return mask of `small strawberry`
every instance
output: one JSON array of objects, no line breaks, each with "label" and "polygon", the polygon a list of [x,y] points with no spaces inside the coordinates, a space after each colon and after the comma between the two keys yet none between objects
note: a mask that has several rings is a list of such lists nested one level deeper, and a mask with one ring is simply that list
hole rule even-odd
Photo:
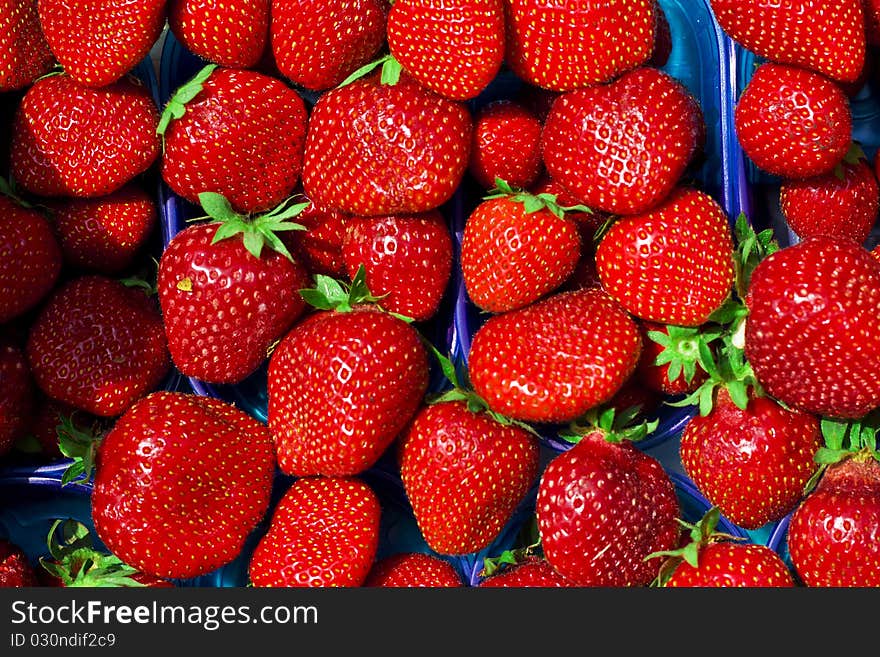
[{"label": "small strawberry", "polygon": [[303,226],[306,230],[288,231],[281,234],[280,238],[297,260],[303,263],[312,275],[323,275],[335,278],[344,277],[347,273],[342,252],[342,246],[345,239],[346,227],[350,219],[349,215],[341,212],[320,207],[303,195],[304,200],[309,202],[297,218],[297,223]]},{"label": "small strawberry", "polygon": [[541,144],[542,124],[534,114],[519,103],[504,98],[490,103],[480,108],[475,117],[469,168],[470,173],[480,186],[487,190],[494,187],[496,179],[505,180],[511,187],[528,188],[538,180],[543,168]]},{"label": "small strawberry", "polygon": [[33,587],[39,585],[35,572],[27,556],[20,546],[6,539],[0,538],[0,588],[18,588]]},{"label": "small strawberry", "polygon": [[49,71],[55,60],[41,31],[37,8],[38,0],[6,0],[3,4],[3,11],[0,17],[0,93],[24,88],[33,83],[35,79]]},{"label": "small strawberry", "polygon": [[252,68],[260,62],[268,40],[271,0],[266,0],[227,2],[219,3],[214,0],[168,0],[168,26],[178,41],[194,54],[207,61],[234,68]]},{"label": "small strawberry", "polygon": [[542,588],[553,587],[570,587],[574,585],[554,569],[545,558],[533,555],[522,560],[487,574],[476,586],[486,588],[502,587],[514,588],[538,587]]},{"label": "small strawberry", "polygon": [[413,552],[395,554],[381,559],[374,564],[363,586],[368,587],[379,587],[410,588],[417,587],[440,588],[464,587],[461,577],[452,564],[438,557],[423,553]]},{"label": "small strawberry", "polygon": [[736,134],[743,151],[759,169],[770,174],[790,179],[806,178],[828,174],[843,160],[852,142],[852,118],[848,99],[839,86],[819,73],[788,65],[765,63],[757,68],[742,93],[736,106],[734,116]]},{"label": "small strawberry", "polygon": [[[708,374],[701,364],[699,351],[701,334],[700,329],[658,324],[653,322],[644,321],[640,323],[643,333],[643,351],[635,375],[638,381],[651,390],[664,395],[673,396],[694,392],[707,378]],[[704,342],[707,336],[702,335]]]},{"label": "small strawberry", "polygon": [[25,354],[11,342],[0,340],[0,457],[8,453],[18,439],[24,436],[31,427],[36,394],[34,384]]},{"label": "small strawberry", "polygon": [[138,400],[121,416],[99,446],[92,498],[92,515],[97,536],[118,559],[151,576],[165,578],[187,578],[211,572],[238,557],[244,543],[268,509],[275,467],[271,439],[265,426],[229,403],[217,399],[176,392],[158,391]]},{"label": "small strawberry", "polygon": [[254,587],[355,587],[363,585],[370,572],[378,548],[381,508],[375,493],[367,484],[355,478],[343,477],[308,477],[295,480],[273,512],[269,529],[256,547],[249,564],[250,579]]}]

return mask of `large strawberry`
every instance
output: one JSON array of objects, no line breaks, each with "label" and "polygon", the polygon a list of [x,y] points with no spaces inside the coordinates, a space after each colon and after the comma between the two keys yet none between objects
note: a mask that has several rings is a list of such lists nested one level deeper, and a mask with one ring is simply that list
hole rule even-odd
[{"label": "large strawberry", "polygon": [[447,588],[464,586],[460,575],[451,563],[431,554],[416,552],[405,552],[391,555],[380,560],[375,563],[363,585],[367,587],[378,587],[411,588],[416,587]]},{"label": "large strawberry", "polygon": [[148,169],[160,156],[160,141],[156,131],[159,119],[157,109],[147,88],[129,75],[106,87],[95,89],[82,86],[65,73],[41,78],[28,89],[17,111],[13,127],[10,162],[11,173],[21,188],[37,195],[50,197],[63,196],[91,197],[108,195]]},{"label": "large strawberry", "polygon": [[249,68],[258,64],[268,42],[271,0],[219,2],[215,0],[168,0],[168,26],[175,37],[193,53],[205,60],[221,65],[236,68]]},{"label": "large strawberry", "polygon": [[249,578],[255,587],[353,587],[363,585],[370,572],[378,548],[381,508],[375,493],[367,484],[357,478],[341,477],[308,477],[296,479],[272,513],[270,527],[255,549],[249,564]]},{"label": "large strawberry", "polygon": [[258,72],[207,65],[177,90],[165,108],[158,130],[164,137],[164,150],[160,174],[172,190],[192,203],[197,203],[202,192],[218,193],[226,198],[237,212],[251,213],[269,210],[280,204],[294,189],[300,178],[307,117],[305,104],[299,94],[280,80]]},{"label": "large strawberry", "polygon": [[10,451],[17,440],[23,436],[30,429],[35,403],[35,388],[25,355],[17,346],[4,340],[0,340],[0,457]]},{"label": "large strawberry", "polygon": [[475,119],[469,166],[469,172],[479,185],[486,189],[494,188],[497,178],[503,180],[512,187],[527,188],[537,181],[543,169],[541,142],[542,124],[536,115],[522,104],[502,98],[483,106],[478,112]]},{"label": "large strawberry", "polygon": [[614,0],[598,3],[560,2],[549,3],[539,0],[505,0],[507,31],[507,63],[520,78],[538,86],[559,91],[568,91],[606,82],[646,62],[652,56],[655,34],[655,0]]},{"label": "large strawberry", "polygon": [[0,15],[0,93],[23,88],[31,84],[36,78],[45,73],[51,68],[54,59],[40,27],[36,0],[2,0]]},{"label": "large strawberry", "polygon": [[590,208],[617,214],[633,214],[647,211],[657,205],[671,193],[701,145],[705,128],[701,107],[684,85],[661,70],[651,67],[642,67],[624,74],[608,84],[597,85],[563,94],[554,103],[543,130],[544,163],[550,176]]},{"label": "large strawberry", "polygon": [[0,588],[14,588],[33,587],[38,585],[37,576],[27,556],[20,546],[6,539],[0,538]]},{"label": "large strawberry", "polygon": [[865,59],[865,36],[861,0],[840,0],[831,4],[820,0],[789,0],[785,2],[767,2],[763,0],[710,0],[712,9],[719,24],[730,37],[747,49],[771,61],[795,65],[814,70],[840,82],[851,82],[859,76]]},{"label": "large strawberry", "polygon": [[136,402],[120,417],[100,444],[92,497],[92,514],[97,534],[110,551],[127,564],[147,574],[164,578],[186,578],[208,573],[233,560],[241,552],[244,542],[267,512],[275,467],[271,439],[265,426],[231,404],[216,399],[175,392],[157,391]]}]

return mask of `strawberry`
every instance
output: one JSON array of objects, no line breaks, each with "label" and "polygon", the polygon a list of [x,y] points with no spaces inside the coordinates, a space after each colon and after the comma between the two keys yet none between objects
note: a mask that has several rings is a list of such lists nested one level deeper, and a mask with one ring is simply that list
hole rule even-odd
[{"label": "strawberry", "polygon": [[601,3],[578,3],[558,2],[550,4],[539,0],[505,0],[507,31],[507,62],[517,76],[532,84],[556,91],[568,91],[606,82],[646,62],[651,56],[654,44],[655,26],[655,0],[613,0]]},{"label": "strawberry", "polygon": [[295,84],[313,91],[325,91],[340,84],[351,74],[374,58],[385,42],[387,5],[386,0],[272,0],[271,5],[270,35],[272,52],[280,73]]},{"label": "strawberry", "polygon": [[581,256],[581,242],[577,224],[566,216],[566,208],[560,207],[553,195],[535,195],[515,190],[499,179],[497,188],[472,211],[465,222],[461,247],[461,267],[466,290],[472,302],[485,311],[499,313],[527,306],[559,288],[573,272]]},{"label": "strawberry", "polygon": [[92,197],[108,195],[150,168],[160,155],[160,143],[156,130],[159,118],[157,109],[147,88],[130,75],[100,89],[85,88],[64,73],[39,79],[28,89],[16,113],[13,128],[10,162],[11,173],[21,188],[34,194],[47,197],[67,196]]},{"label": "strawberry", "polygon": [[624,74],[608,84],[597,85],[563,94],[556,100],[544,126],[542,136],[545,166],[550,176],[586,205],[594,209],[616,214],[637,214],[654,208],[671,193],[700,147],[705,130],[702,111],[699,104],[682,83],[657,68],[642,67]]},{"label": "strawberry", "polygon": [[481,107],[475,118],[469,165],[469,172],[479,185],[485,189],[494,188],[496,179],[500,178],[513,187],[528,188],[538,180],[543,168],[541,145],[542,124],[534,114],[519,103],[504,98]]},{"label": "strawberry", "polygon": [[852,119],[848,98],[839,86],[819,73],[788,65],[765,63],[757,68],[743,91],[735,108],[734,119],[737,137],[744,152],[758,168],[765,172],[785,178],[807,178],[830,173],[843,159],[851,145]]},{"label": "strawberry", "polygon": [[208,65],[177,90],[165,108],[157,131],[164,136],[164,153],[161,165],[162,178],[174,192],[192,203],[197,203],[202,192],[219,193],[227,199],[237,213],[255,213],[275,208],[292,192],[300,178],[307,117],[305,104],[299,94],[279,80],[255,71],[226,68]]},{"label": "strawberry", "polygon": [[168,0],[168,25],[171,32],[187,49],[202,59],[224,66],[235,68],[252,68],[260,62],[268,40],[271,1],[267,0],[227,2],[219,3],[214,0]]},{"label": "strawberry", "polygon": [[655,0],[655,31],[654,44],[651,56],[647,63],[647,65],[659,68],[663,67],[667,64],[672,53],[673,45],[671,29],[668,19],[660,3]]},{"label": "strawberry", "polygon": [[21,588],[39,586],[36,574],[27,556],[20,546],[6,539],[0,538],[0,588]]},{"label": "strawberry", "polygon": [[284,473],[297,476],[319,475],[342,476],[358,474],[373,466],[416,412],[427,389],[429,371],[427,355],[416,330],[403,321],[367,302],[375,299],[364,286],[365,271],[361,269],[348,289],[333,279],[318,276],[317,289],[301,292],[310,303],[321,309],[298,322],[282,339],[270,357],[268,369],[268,424],[275,442],[279,466]]},{"label": "strawberry", "polygon": [[269,529],[257,546],[250,560],[249,574],[252,585],[258,587],[361,587],[369,574],[378,548],[381,508],[375,493],[367,484],[355,478],[345,477],[307,477],[298,479],[292,484],[273,512]]},{"label": "strawberry", "polygon": [[651,390],[664,395],[672,396],[692,393],[706,380],[708,374],[699,361],[698,329],[641,321],[640,326],[643,332],[643,351],[635,375],[640,383]]},{"label": "strawberry", "polygon": [[865,56],[865,36],[861,0],[841,0],[832,5],[816,0],[791,0],[787,2],[767,2],[763,0],[710,0],[711,8],[721,28],[735,41],[748,50],[770,61],[798,66],[814,70],[840,82],[854,81],[861,72]]},{"label": "strawberry", "polygon": [[[868,46],[880,46],[880,0],[862,0],[863,10],[865,18],[866,42]],[[866,68],[868,63],[866,60]]]},{"label": "strawberry", "polygon": [[483,578],[476,586],[486,588],[504,587],[513,588],[538,587],[542,588],[553,587],[570,587],[574,585],[555,570],[544,557],[533,555],[523,560],[495,571]]},{"label": "strawberry", "polygon": [[203,207],[216,221],[190,225],[172,238],[160,258],[157,288],[170,355],[181,374],[212,383],[232,384],[241,382],[266,361],[270,346],[282,337],[305,310],[305,303],[297,291],[310,285],[308,270],[291,256],[275,233],[302,227],[288,221],[302,209],[301,205],[281,206],[277,211],[249,218],[235,213],[227,200],[217,194],[203,192],[200,196]]},{"label": "strawberry", "polygon": [[33,83],[35,79],[49,71],[55,60],[41,31],[37,8],[38,0],[4,0],[0,17],[0,93],[24,88]]},{"label": "strawberry", "polygon": [[444,588],[460,587],[464,586],[461,577],[452,564],[438,557],[428,554],[416,552],[394,554],[377,561],[373,566],[363,586],[370,587],[382,587],[411,588],[415,587]]},{"label": "strawberry", "polygon": [[9,452],[17,440],[26,434],[32,423],[32,414],[35,404],[35,388],[25,355],[17,346],[4,340],[0,340],[0,457]]},{"label": "strawberry", "polygon": [[427,90],[404,73],[396,84],[382,83],[377,71],[347,85],[327,92],[319,98],[313,109],[309,120],[302,177],[306,195],[322,207],[362,216],[376,216],[425,212],[439,207],[450,199],[464,176],[469,158],[472,120],[469,110],[463,103],[448,100]]},{"label": "strawberry", "polygon": [[355,218],[347,222],[342,248],[342,254],[349,277],[354,278],[361,265],[366,269],[366,284],[375,295],[381,298],[382,305],[386,310],[409,317],[416,321],[426,321],[436,315],[449,283],[452,266],[452,239],[445,219],[439,211],[435,210],[423,214],[380,217]]},{"label": "strawberry", "polygon": [[158,387],[171,368],[159,307],[141,290],[127,287],[120,282],[100,275],[83,275],[66,282],[53,292],[32,325],[27,339],[26,352],[36,384],[49,396],[95,415],[106,417],[119,415],[137,400]]},{"label": "strawberry", "polygon": [[549,423],[570,421],[611,398],[635,370],[642,350],[641,332],[635,322],[617,302],[600,288],[555,294],[529,306],[491,317],[475,332],[468,357],[468,370],[474,390],[493,411],[517,420]]},{"label": "strawberry", "polygon": [[176,392],[157,391],[135,402],[116,422],[99,446],[92,498],[92,514],[97,535],[118,559],[148,575],[169,579],[193,577],[213,571],[233,560],[241,551],[245,540],[267,512],[275,469],[271,439],[265,426],[229,403],[217,399]]},{"label": "strawberry", "polygon": [[304,200],[309,200],[309,205],[305,207],[297,218],[297,223],[303,226],[306,230],[288,231],[281,234],[280,238],[298,261],[302,262],[313,276],[318,274],[341,279],[347,273],[341,248],[345,239],[346,227],[350,219],[345,213],[320,207],[303,195]]},{"label": "strawberry", "polygon": [[453,100],[468,100],[476,97],[492,82],[501,67],[505,51],[505,24],[502,0],[397,0],[393,5],[387,19],[387,37],[390,53],[416,80],[430,90]]},{"label": "strawberry", "polygon": [[749,313],[745,333],[745,356],[752,366],[756,377],[767,393],[788,405],[813,414],[857,419],[880,405],[880,379],[875,375],[880,367],[880,326],[873,320],[880,312],[880,264],[861,246],[846,238],[814,236],[767,256],[754,270],[746,299]]},{"label": "strawberry", "polygon": [[633,315],[647,321],[682,326],[698,326],[706,322],[709,317],[730,295],[734,277],[733,257],[734,247],[729,221],[723,209],[711,196],[694,188],[678,187],[655,210],[621,218],[612,225],[601,239],[596,252],[597,271],[605,290]]}]

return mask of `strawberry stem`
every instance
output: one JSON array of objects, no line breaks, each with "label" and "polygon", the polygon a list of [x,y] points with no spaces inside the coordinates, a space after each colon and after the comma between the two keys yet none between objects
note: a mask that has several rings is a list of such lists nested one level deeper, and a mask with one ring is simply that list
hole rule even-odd
[{"label": "strawberry stem", "polygon": [[659,425],[659,420],[645,421],[634,423],[641,411],[641,406],[634,406],[619,412],[612,406],[600,406],[590,410],[584,415],[571,423],[564,429],[558,431],[558,437],[567,442],[576,444],[585,436],[599,431],[608,442],[619,443],[625,440],[635,442],[641,441],[654,432]]},{"label": "strawberry stem", "polygon": [[166,105],[155,132],[164,138],[171,121],[182,118],[186,111],[186,105],[194,99],[202,90],[205,82],[217,67],[217,64],[209,64],[201,69],[196,75],[177,89]]},{"label": "strawberry stem", "polygon": [[64,456],[73,460],[63,473],[61,482],[63,487],[73,482],[90,482],[94,476],[95,460],[101,439],[93,433],[87,432],[76,427],[71,416],[62,416],[56,430],[58,438],[59,449]]},{"label": "strawberry stem", "polygon": [[520,188],[513,187],[499,177],[495,177],[495,186],[482,200],[491,200],[501,198],[510,198],[515,201],[523,204],[527,215],[543,210],[548,210],[558,217],[563,218],[567,212],[574,212],[593,213],[592,209],[583,205],[563,206],[559,204],[555,195],[548,193],[533,194]]}]

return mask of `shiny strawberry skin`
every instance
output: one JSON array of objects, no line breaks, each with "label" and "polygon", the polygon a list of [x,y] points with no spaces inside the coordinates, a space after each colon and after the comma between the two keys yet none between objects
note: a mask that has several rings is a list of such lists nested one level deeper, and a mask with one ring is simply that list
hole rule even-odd
[{"label": "shiny strawberry skin", "polygon": [[598,432],[586,436],[571,449],[556,456],[547,466],[541,478],[536,505],[539,532],[545,557],[554,569],[577,586],[595,586],[616,587],[647,585],[657,575],[658,559],[644,560],[652,552],[674,549],[679,541],[680,530],[677,520],[680,510],[673,483],[658,461],[640,450],[632,442],[610,443]]},{"label": "shiny strawberry skin", "polygon": [[876,321],[880,308],[880,264],[861,246],[848,239],[813,236],[766,257],[754,271],[746,300],[749,311],[745,335],[745,355],[766,392],[792,407],[819,415],[857,419],[880,405],[880,381],[875,374],[880,368],[880,327]]},{"label": "shiny strawberry skin", "polygon": [[507,524],[537,478],[539,465],[539,446],[536,438],[521,427],[502,425],[484,413],[473,413],[462,400],[425,406],[419,410],[401,438],[398,454],[402,481],[420,531],[430,548],[439,554],[462,555],[473,553],[489,546]]},{"label": "shiny strawberry skin", "polygon": [[486,190],[494,188],[496,178],[500,178],[514,188],[528,188],[537,181],[543,169],[541,142],[542,124],[533,113],[517,102],[501,99],[483,106],[476,114],[468,173]]},{"label": "shiny strawberry skin", "polygon": [[647,321],[693,327],[705,323],[730,295],[734,279],[734,245],[728,218],[718,203],[709,195],[696,189],[679,187],[658,207],[647,213],[620,218],[602,238],[596,252],[597,271],[605,289],[633,315]]},{"label": "shiny strawberry skin", "polygon": [[69,75],[80,84],[95,88],[109,86],[136,67],[147,55],[160,36],[166,20],[166,0],[144,0],[134,3],[129,0],[82,0],[72,3],[65,0],[39,0],[38,7],[40,23],[46,39],[55,57]]},{"label": "shiny strawberry skin", "polygon": [[539,0],[505,0],[507,28],[507,62],[518,76],[529,83],[556,91],[568,91],[606,82],[646,62],[652,54],[655,30],[655,6],[653,0],[615,0],[599,3],[549,3]]},{"label": "shiny strawberry skin", "polygon": [[17,545],[5,539],[0,538],[0,588],[17,588],[34,587],[39,585],[37,578],[32,566],[23,550]]},{"label": "shiny strawberry skin", "polygon": [[249,575],[254,587],[361,587],[368,576],[378,548],[381,508],[377,497],[367,484],[355,478],[341,477],[306,477],[294,482],[273,512],[269,529],[256,548],[249,564]]},{"label": "shiny strawberry skin", "polygon": [[770,174],[791,179],[807,178],[830,173],[843,159],[850,147],[852,139],[852,118],[848,99],[840,87],[820,74],[793,66],[769,63],[758,66],[735,107],[734,118],[736,134],[743,151],[759,169]]},{"label": "shiny strawberry skin", "polygon": [[873,459],[865,461],[850,458],[827,469],[816,487],[794,511],[788,530],[787,543],[794,569],[807,587],[880,587],[880,543],[877,539],[877,529],[880,524],[880,464]]},{"label": "shiny strawberry skin", "polygon": [[24,88],[32,83],[38,77],[48,72],[54,62],[54,58],[41,30],[37,8],[37,0],[4,0],[0,6],[4,7],[0,13],[0,93]]},{"label": "shiny strawberry skin", "polygon": [[218,225],[210,223],[190,226],[176,235],[161,256],[158,279],[159,298],[171,357],[179,372],[206,382],[231,384],[240,382],[255,371],[267,359],[269,347],[284,335],[305,310],[306,304],[297,291],[311,285],[308,273],[302,265],[269,248],[264,248],[259,259],[248,252],[241,237],[236,236],[211,244]]},{"label": "shiny strawberry skin", "polygon": [[419,588],[451,588],[464,586],[461,577],[450,563],[438,557],[424,553],[413,552],[395,554],[381,559],[374,564],[363,586],[370,587]]},{"label": "shiny strawberry skin", "polygon": [[380,303],[384,309],[421,321],[429,320],[436,315],[448,286],[452,269],[452,239],[445,219],[439,211],[434,210],[423,214],[364,218],[356,217],[347,222],[342,248],[347,274],[353,279],[362,264],[365,268],[367,286],[373,295],[382,297]]},{"label": "shiny strawberry skin", "polygon": [[165,148],[161,164],[161,175],[172,190],[192,203],[199,204],[198,195],[204,191],[222,194],[239,213],[254,213],[272,209],[288,197],[300,180],[307,119],[305,103],[298,93],[279,80],[255,71],[219,67],[211,73],[200,91],[187,106],[183,117],[171,121],[165,135]]},{"label": "shiny strawberry skin", "polygon": [[0,456],[9,452],[13,447],[15,442],[30,429],[35,402],[35,388],[25,355],[16,345],[0,340]]},{"label": "shiny strawberry skin", "polygon": [[554,570],[552,566],[542,557],[532,556],[519,563],[505,567],[501,570],[481,580],[477,587],[488,588],[504,587],[509,588],[524,588],[528,587],[553,588],[574,586],[571,582]]},{"label": "shiny strawberry skin", "polygon": [[799,66],[816,71],[840,82],[852,82],[861,72],[865,56],[865,30],[860,0],[841,0],[832,6],[820,0],[791,0],[783,3],[760,0],[710,0],[711,7],[720,26],[731,38],[748,50],[771,61]]},{"label": "shiny strawberry skin", "polygon": [[359,474],[373,465],[414,415],[422,401],[428,385],[428,357],[414,328],[391,315],[369,307],[357,307],[354,312],[320,311],[299,322],[282,339],[270,358],[268,373],[268,423],[276,445],[279,467],[287,474],[298,476],[322,475],[343,476]]},{"label": "shiny strawberry skin", "polygon": [[147,88],[130,76],[100,89],[92,89],[80,85],[67,75],[57,75],[39,79],[27,91],[17,111],[13,127],[10,162],[10,173],[22,189],[43,197],[92,197],[108,195],[150,168],[160,155],[160,141],[156,131],[159,119],[158,112]]},{"label": "shiny strawberry skin", "polygon": [[491,317],[474,335],[468,359],[469,375],[475,391],[494,411],[518,420],[550,423],[570,421],[611,398],[635,370],[642,348],[642,339],[638,326],[622,307],[600,288],[581,291],[559,293],[526,307]]},{"label": "shiny strawberry skin", "polygon": [[501,67],[505,50],[505,26],[502,0],[397,0],[392,6],[387,22],[387,39],[391,54],[421,85],[445,97],[455,100],[468,100],[476,97],[492,82]]},{"label": "shiny strawberry skin", "polygon": [[36,384],[43,392],[56,399],[98,416],[110,417],[119,415],[136,401],[156,389],[169,371],[171,365],[161,315],[155,302],[138,289],[128,288],[118,281],[99,275],[83,275],[67,282],[53,292],[32,325],[27,339],[26,352]]},{"label": "shiny strawberry skin", "polygon": [[92,513],[96,532],[108,549],[123,561],[146,574],[162,578],[188,578],[208,573],[232,561],[240,552],[248,536],[263,518],[268,508],[275,467],[271,439],[264,425],[229,403],[217,399],[176,392],[157,391],[134,403],[117,421],[99,446],[92,499]]},{"label": "shiny strawberry skin", "polygon": [[680,440],[680,458],[685,471],[703,494],[727,519],[745,529],[754,530],[781,519],[795,508],[802,498],[805,487],[818,468],[813,457],[823,444],[818,418],[810,414],[786,409],[769,397],[752,397],[745,411],[733,404],[726,387],[717,391],[714,405],[708,416],[695,415],[685,427]]},{"label": "shiny strawberry skin", "polygon": [[339,279],[347,275],[342,249],[347,225],[351,218],[347,214],[334,210],[323,208],[306,198],[310,203],[296,218],[296,222],[307,229],[303,231],[286,231],[280,234],[280,238],[297,260],[303,263],[312,275],[320,274]]},{"label": "shiny strawberry skin", "polygon": [[270,0],[255,0],[218,3],[214,0],[168,0],[168,25],[175,37],[190,51],[205,60],[234,68],[251,68],[258,64],[266,47],[269,35]]},{"label": "shiny strawberry skin", "polygon": [[701,548],[698,557],[698,567],[694,567],[685,561],[681,562],[665,585],[670,588],[683,587],[734,587],[757,588],[783,588],[796,586],[791,572],[780,556],[770,548],[761,544],[748,544],[729,541],[720,541],[711,543]]},{"label": "shiny strawberry skin", "polygon": [[661,70],[650,67],[642,67],[624,74],[610,83],[577,90],[561,95],[554,103],[543,130],[544,162],[549,175],[590,208],[616,214],[636,214],[654,208],[671,193],[699,148],[704,129],[703,115],[699,104],[682,84]]},{"label": "shiny strawberry skin", "polygon": [[436,209],[450,199],[464,176],[469,159],[472,122],[470,111],[463,103],[447,100],[425,89],[406,75],[395,85],[381,84],[376,73],[341,88],[328,91],[319,98],[311,113],[306,140],[303,179],[306,195],[322,207],[362,216],[417,213]]}]

